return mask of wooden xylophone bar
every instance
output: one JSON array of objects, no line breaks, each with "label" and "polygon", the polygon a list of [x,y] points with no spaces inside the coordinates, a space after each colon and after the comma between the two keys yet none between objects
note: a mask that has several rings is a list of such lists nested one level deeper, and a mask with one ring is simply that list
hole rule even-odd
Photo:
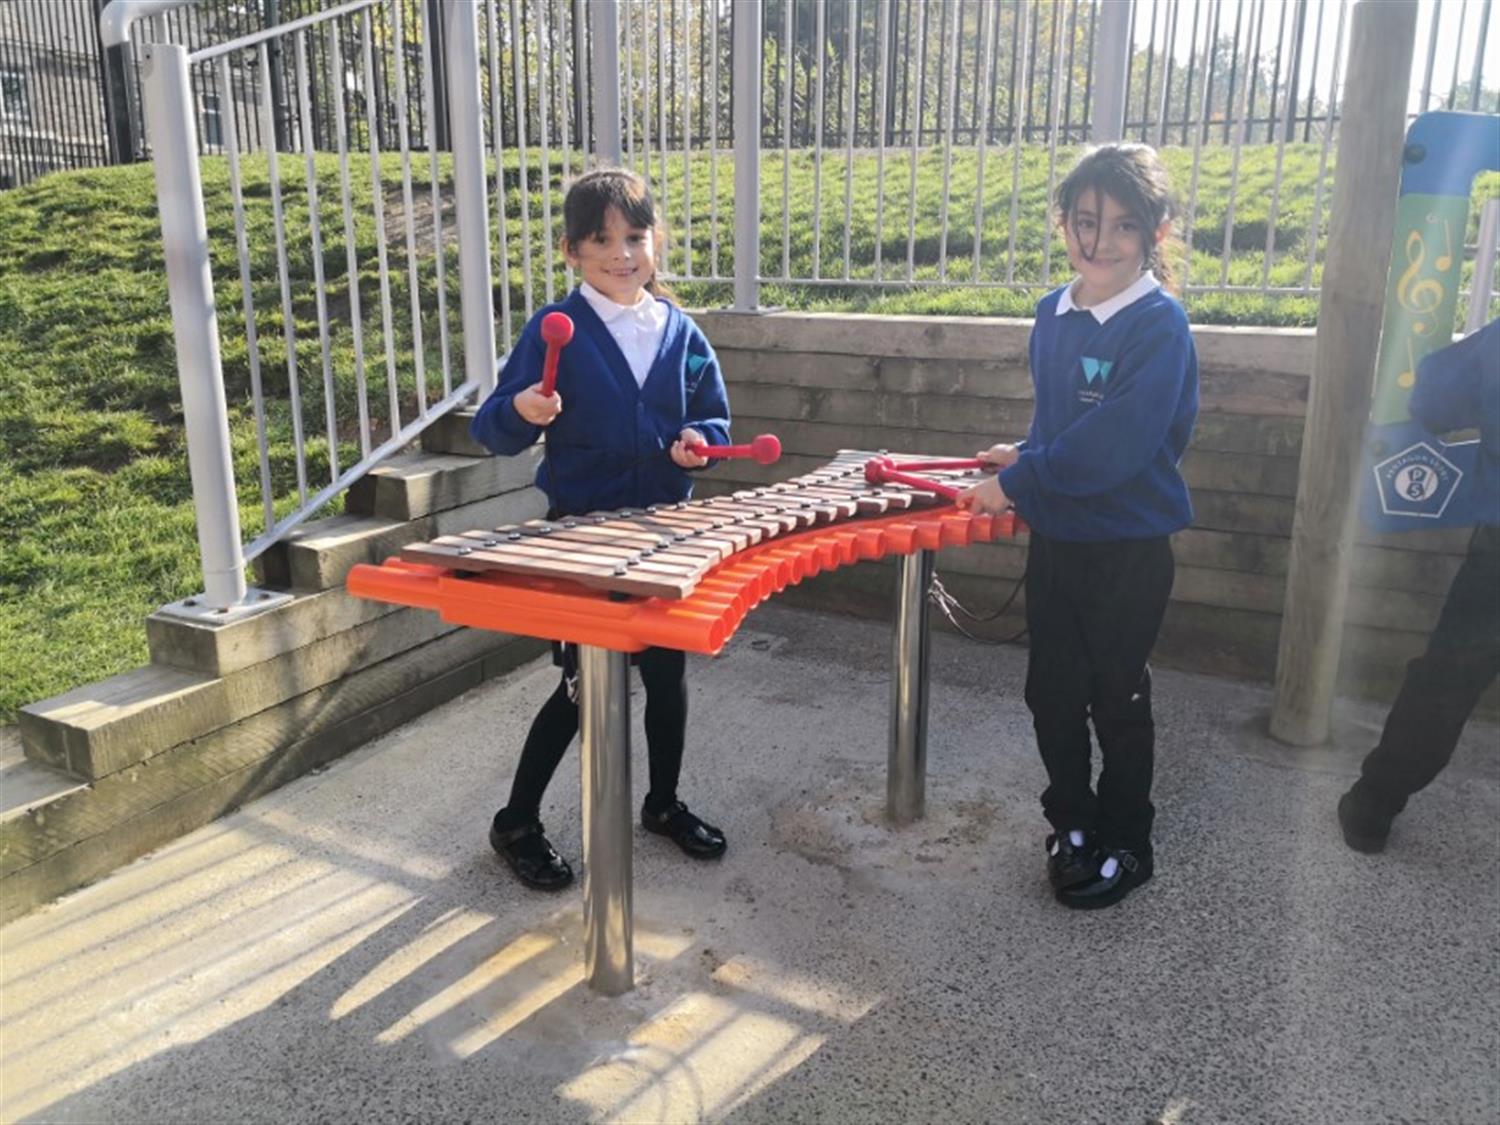
[{"label": "wooden xylophone bar", "polygon": [[569,579],[590,588],[643,597],[686,599],[708,572],[729,557],[771,539],[814,527],[936,504],[936,498],[902,484],[873,486],[862,477],[867,454],[849,451],[823,469],[780,484],[697,501],[525,523],[443,537],[404,548],[400,556],[406,561],[477,573],[496,571],[535,577]]}]

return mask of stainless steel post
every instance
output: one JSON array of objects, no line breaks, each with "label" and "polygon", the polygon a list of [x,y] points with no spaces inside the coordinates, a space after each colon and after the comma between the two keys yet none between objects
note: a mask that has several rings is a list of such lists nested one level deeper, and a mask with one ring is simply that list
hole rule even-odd
[{"label": "stainless steel post", "polygon": [[892,685],[888,772],[887,814],[895,824],[906,824],[924,816],[930,639],[928,590],[931,585],[935,562],[934,551],[923,550],[901,557],[892,650]]},{"label": "stainless steel post", "polygon": [[581,741],[584,884],[584,940],[586,980],[591,988],[606,995],[618,995],[633,989],[632,800],[630,778],[630,747],[629,668],[627,655],[593,646],[579,646],[579,690]]},{"label": "stainless steel post", "polygon": [[762,50],[761,25],[762,13],[760,0],[734,0],[732,62],[734,176],[736,208],[734,270],[734,309],[743,313],[759,309],[760,141],[762,90]]},{"label": "stainless steel post", "polygon": [[1090,141],[1096,144],[1123,140],[1125,113],[1125,92],[1128,79],[1131,47],[1130,40],[1131,17],[1134,0],[1111,0],[1099,8],[1097,42],[1094,66],[1092,128]]},{"label": "stainless steel post", "polygon": [[614,0],[589,0],[593,34],[593,104],[592,116],[597,156],[600,164],[618,166],[623,163],[620,126],[621,116],[620,86],[621,82],[619,9]]},{"label": "stainless steel post", "polygon": [[485,160],[478,37],[478,6],[467,0],[447,0],[444,6],[444,23],[453,162],[454,195],[459,245],[461,316],[464,340],[466,380],[477,383],[480,402],[495,388],[496,357]]}]

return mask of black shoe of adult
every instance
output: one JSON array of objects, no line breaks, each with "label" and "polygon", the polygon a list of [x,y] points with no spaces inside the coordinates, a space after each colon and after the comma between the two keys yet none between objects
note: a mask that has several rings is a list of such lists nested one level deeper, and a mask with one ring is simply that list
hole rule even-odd
[{"label": "black shoe of adult", "polygon": [[1094,909],[1107,907],[1119,902],[1134,889],[1150,880],[1153,873],[1153,860],[1149,853],[1139,853],[1124,849],[1103,849],[1098,853],[1099,867],[1093,878],[1070,887],[1059,889],[1056,893],[1057,900],[1065,906],[1076,909]]},{"label": "black shoe of adult", "polygon": [[1341,796],[1337,806],[1338,817],[1345,842],[1351,849],[1368,854],[1377,854],[1385,849],[1393,819],[1369,809],[1361,803],[1354,789],[1352,789]]},{"label": "black shoe of adult", "polygon": [[542,824],[538,821],[504,829],[493,823],[490,832],[490,844],[507,863],[520,881],[532,888],[547,891],[560,891],[572,883],[574,877],[570,865],[555,850],[545,836]]},{"label": "black shoe of adult", "polygon": [[1054,891],[1078,884],[1095,876],[1098,871],[1098,860],[1093,847],[1088,844],[1086,836],[1083,845],[1073,845],[1069,832],[1058,832],[1046,836],[1047,866],[1048,877]]},{"label": "black shoe of adult", "polygon": [[669,837],[689,856],[700,859],[716,859],[723,855],[727,847],[727,841],[721,830],[703,821],[689,811],[684,802],[676,801],[659,812],[652,812],[644,805],[642,809],[641,821],[644,828],[651,833]]}]

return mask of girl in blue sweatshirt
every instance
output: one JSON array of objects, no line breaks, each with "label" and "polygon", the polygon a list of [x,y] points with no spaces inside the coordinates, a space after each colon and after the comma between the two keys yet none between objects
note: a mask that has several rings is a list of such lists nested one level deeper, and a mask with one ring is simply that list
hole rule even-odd
[{"label": "girl in blue sweatshirt", "polygon": [[[549,518],[680,501],[692,494],[688,471],[708,463],[687,448],[695,443],[722,444],[729,441],[729,407],[717,359],[700,329],[672,303],[655,276],[661,233],[649,188],[641,178],[623,169],[603,169],[586,174],[572,185],[565,199],[563,253],[583,282],[562,301],[539,311],[528,323],[502,369],[496,390],[480,408],[470,428],[474,438],[499,455],[515,455],[546,434],[545,455],[535,481],[549,498]],[[523,883],[539,889],[559,890],[572,882],[572,869],[547,840],[539,817],[542,796],[579,725],[575,652],[570,645],[555,647],[563,678],[531,724],[507,803],[494,817],[489,840]],[[676,796],[688,714],[683,652],[651,647],[636,658],[646,693],[645,724],[649,756],[650,789],[641,812],[644,828],[672,839],[690,856],[715,859],[727,848],[723,832],[694,816]],[[554,394],[540,393],[545,347],[539,330],[543,316],[556,309],[568,314],[575,326],[571,342],[562,349]]]},{"label": "girl in blue sweatshirt", "polygon": [[[1169,535],[1191,523],[1192,509],[1179,467],[1199,406],[1196,352],[1182,307],[1162,287],[1171,280],[1161,250],[1172,226],[1167,176],[1155,152],[1144,144],[1103,146],[1084,156],[1056,191],[1057,216],[1077,278],[1039,301],[1029,349],[1036,404],[1028,437],[1018,445],[997,445],[979,455],[1001,472],[961,496],[960,506],[995,513],[1013,505],[1032,530],[1025,586],[1030,647],[1025,695],[1049,781],[1041,803],[1054,832],[1046,838],[1048,874],[1059,902],[1076,909],[1109,906],[1151,878],[1154,866],[1151,841],[1154,738],[1148,659],[1165,611],[1175,572]],[[1090,719],[1103,762],[1096,785],[1092,784]]]}]

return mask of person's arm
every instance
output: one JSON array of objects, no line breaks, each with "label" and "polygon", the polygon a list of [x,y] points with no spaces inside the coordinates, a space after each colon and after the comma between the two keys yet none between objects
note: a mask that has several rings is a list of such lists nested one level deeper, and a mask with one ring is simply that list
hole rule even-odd
[{"label": "person's arm", "polygon": [[708,340],[695,325],[691,330],[687,346],[685,375],[688,391],[683,428],[697,431],[708,445],[721,445],[730,443],[730,411],[727,393],[718,361]]},{"label": "person's arm", "polygon": [[526,326],[502,368],[496,389],[480,407],[471,423],[470,433],[474,440],[498,455],[514,455],[531,446],[541,434],[542,427],[527,421],[516,412],[515,396],[540,382],[546,350],[539,334],[540,314]]},{"label": "person's arm", "polygon": [[1482,412],[1482,384],[1486,378],[1493,380],[1500,378],[1500,320],[1496,320],[1460,341],[1426,356],[1418,366],[1416,384],[1408,404],[1412,417],[1433,434],[1441,434],[1480,425]]},{"label": "person's arm", "polygon": [[1164,316],[1123,352],[1105,390],[1103,400],[1046,445],[1029,442],[1011,466],[1000,473],[1000,485],[1012,500],[1042,493],[1081,498],[1110,491],[1141,473],[1158,453],[1172,423],[1194,347],[1184,320]]}]

